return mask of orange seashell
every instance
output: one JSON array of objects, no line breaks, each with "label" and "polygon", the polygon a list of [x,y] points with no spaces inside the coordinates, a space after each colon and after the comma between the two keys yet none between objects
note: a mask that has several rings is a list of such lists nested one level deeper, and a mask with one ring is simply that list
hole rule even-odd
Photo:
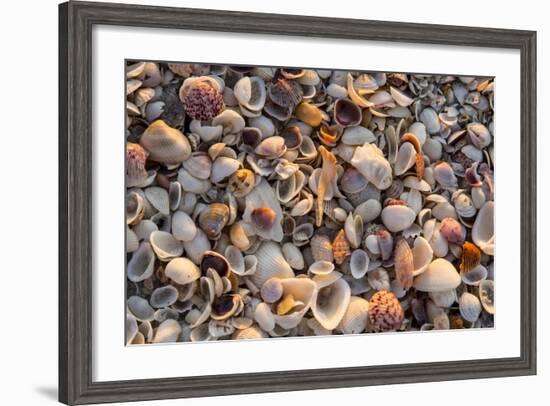
[{"label": "orange seashell", "polygon": [[404,239],[400,239],[396,244],[394,253],[396,277],[401,286],[405,289],[411,288],[413,283],[414,261],[412,251],[408,243]]},{"label": "orange seashell", "polygon": [[463,246],[460,268],[461,273],[466,273],[470,271],[476,267],[480,264],[480,260],[481,254],[480,249],[474,244],[470,242],[466,241]]},{"label": "orange seashell", "polygon": [[316,261],[326,261],[331,262],[334,260],[332,244],[328,236],[319,234],[315,234],[310,241],[310,245],[313,258]]},{"label": "orange seashell", "polygon": [[417,137],[412,133],[405,133],[399,142],[403,143],[406,142],[410,142],[413,146],[416,152],[417,152],[416,156],[415,167],[416,175],[418,179],[422,179],[424,175],[425,167],[424,157],[423,156],[420,143]]},{"label": "orange seashell", "polygon": [[334,260],[338,265],[342,264],[347,256],[351,255],[351,251],[349,242],[346,238],[344,229],[341,229],[336,236],[332,243]]},{"label": "orange seashell", "polygon": [[324,145],[331,146],[331,147],[336,145],[337,141],[341,134],[341,128],[337,126],[327,126],[323,124],[320,127],[318,136],[321,141]]},{"label": "orange seashell", "polygon": [[331,183],[333,179],[337,176],[336,169],[336,157],[324,147],[322,145],[319,149],[322,156],[323,162],[318,186],[316,212],[316,224],[319,228],[322,223],[324,204],[324,199],[327,188]]},{"label": "orange seashell", "polygon": [[253,210],[251,214],[251,219],[254,225],[258,228],[263,231],[269,231],[275,223],[276,217],[276,213],[272,208],[268,207],[260,207]]}]

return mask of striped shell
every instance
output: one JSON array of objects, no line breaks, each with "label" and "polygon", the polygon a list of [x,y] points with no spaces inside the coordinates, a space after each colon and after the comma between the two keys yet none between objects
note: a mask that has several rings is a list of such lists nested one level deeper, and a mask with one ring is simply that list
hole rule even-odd
[{"label": "striped shell", "polygon": [[395,267],[396,277],[398,281],[402,288],[407,289],[411,288],[413,283],[414,262],[413,255],[412,251],[408,243],[404,239],[400,239],[396,244],[394,253]]},{"label": "striped shell", "polygon": [[347,256],[351,255],[351,251],[349,242],[347,240],[344,229],[341,229],[338,233],[334,239],[332,244],[334,260],[337,264],[342,264]]}]

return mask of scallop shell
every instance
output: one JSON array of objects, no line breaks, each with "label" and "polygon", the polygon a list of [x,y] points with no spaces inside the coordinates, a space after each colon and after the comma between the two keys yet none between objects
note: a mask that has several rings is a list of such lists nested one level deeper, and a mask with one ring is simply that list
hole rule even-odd
[{"label": "scallop shell", "polygon": [[402,288],[406,290],[412,287],[413,281],[414,263],[414,259],[412,251],[409,246],[409,244],[403,239],[401,239],[396,242],[394,255],[395,259],[395,268],[396,276],[397,280]]},{"label": "scallop shell", "polygon": [[360,297],[352,296],[350,299],[348,307],[338,327],[338,329],[344,334],[360,334],[366,330],[368,323],[368,315],[369,305],[368,301]]},{"label": "scallop shell", "polygon": [[479,317],[481,312],[481,304],[478,298],[474,295],[468,292],[464,292],[459,299],[459,310],[462,317],[466,320],[472,323],[476,321]]},{"label": "scallop shell", "polygon": [[458,287],[461,282],[461,279],[459,274],[450,262],[442,258],[438,258],[431,262],[426,271],[425,271],[414,279],[413,285],[417,290],[427,292],[438,292],[450,290]]},{"label": "scallop shell", "polygon": [[155,161],[170,164],[175,163],[179,163],[187,159],[191,153],[191,147],[187,138],[178,130],[169,126],[163,120],[156,120],[147,128],[140,139],[140,144],[150,153],[149,158]]},{"label": "scallop shell", "polygon": [[127,275],[129,280],[137,283],[149,278],[153,274],[154,270],[155,255],[151,246],[148,242],[142,242],[137,250],[133,254],[127,266]]},{"label": "scallop shell", "polygon": [[494,202],[490,201],[485,203],[481,209],[480,209],[473,226],[472,231],[472,237],[473,241],[485,254],[493,256],[494,254],[494,242],[495,238],[494,231]]},{"label": "scallop shell", "polygon": [[280,245],[266,240],[259,248],[255,255],[258,259],[257,271],[250,277],[252,281],[257,287],[261,287],[267,280],[273,277],[284,278],[290,278],[294,277],[294,272],[284,257]]},{"label": "scallop shell", "polygon": [[330,238],[326,235],[321,234],[317,234],[311,238],[310,244],[312,256],[315,261],[325,261],[332,262],[334,259],[332,245]]},{"label": "scallop shell", "polygon": [[381,150],[375,144],[366,144],[357,148],[356,148],[350,163],[370,182],[374,184],[379,190],[384,190],[390,187],[393,179],[392,174],[392,169],[389,163],[385,158]]},{"label": "scallop shell", "polygon": [[325,329],[332,330],[336,328],[341,321],[345,314],[349,304],[351,295],[350,287],[344,279],[340,278],[333,283],[319,290],[312,302],[312,311],[315,318]]}]

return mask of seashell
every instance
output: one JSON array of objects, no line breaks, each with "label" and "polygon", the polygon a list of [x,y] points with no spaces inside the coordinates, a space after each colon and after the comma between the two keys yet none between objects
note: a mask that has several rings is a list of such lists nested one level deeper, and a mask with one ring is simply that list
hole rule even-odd
[{"label": "seashell", "polygon": [[341,229],[337,234],[332,243],[333,254],[334,260],[338,265],[342,264],[347,256],[351,255],[350,245],[346,237],[345,230]]},{"label": "seashell", "polygon": [[409,126],[408,131],[409,133],[413,133],[416,137],[418,140],[421,146],[426,142],[427,136],[426,126],[421,122],[415,122]]},{"label": "seashell", "polygon": [[349,304],[351,296],[350,287],[344,279],[340,278],[333,283],[319,290],[312,302],[311,308],[315,318],[326,330],[332,330],[336,328],[343,318]]},{"label": "seashell", "polygon": [[408,96],[403,92],[397,89],[392,86],[390,86],[390,93],[394,101],[400,106],[407,107],[411,105],[413,103],[414,99]]},{"label": "seashell", "polygon": [[219,238],[221,232],[228,222],[229,218],[229,208],[227,205],[219,203],[213,203],[200,213],[198,220],[199,225],[209,239],[215,239]]},{"label": "seashell", "polygon": [[168,193],[164,188],[153,186],[154,187],[149,187],[144,190],[145,196],[151,205],[157,210],[161,213],[165,215],[170,215],[169,201],[169,197]]},{"label": "seashell", "polygon": [[475,122],[467,124],[466,129],[469,137],[472,143],[480,150],[488,146],[492,143],[492,137],[488,129],[482,123]]},{"label": "seashell", "polygon": [[262,329],[257,326],[253,326],[240,330],[235,331],[234,336],[233,334],[232,339],[238,340],[245,339],[256,339],[267,338],[268,334],[263,331]]},{"label": "seashell", "polygon": [[339,330],[344,334],[359,334],[365,331],[367,327],[369,318],[368,314],[369,306],[369,302],[361,297],[351,296],[348,307],[338,327]]},{"label": "seashell", "polygon": [[448,308],[452,306],[457,300],[457,294],[455,289],[439,292],[429,292],[429,296],[432,300],[435,305],[444,308]]},{"label": "seashell", "polygon": [[432,260],[433,256],[433,251],[430,245],[426,239],[422,237],[417,237],[414,242],[412,250],[414,267],[413,276],[417,276],[421,274],[428,269],[428,267]]},{"label": "seashell", "polygon": [[358,248],[361,244],[363,233],[363,221],[361,217],[357,215],[350,213],[346,219],[344,227],[345,233],[346,238],[352,248]]},{"label": "seashell", "polygon": [[341,98],[345,98],[348,94],[348,93],[347,89],[343,86],[339,85],[335,83],[331,83],[327,86],[326,90],[327,94],[332,97],[336,99]]},{"label": "seashell", "polygon": [[376,219],[380,214],[382,209],[381,205],[379,201],[375,199],[370,199],[362,203],[357,206],[354,211],[354,215],[357,215],[361,217],[364,223],[368,223]]},{"label": "seashell", "polygon": [[299,104],[303,96],[303,91],[301,86],[293,80],[288,80],[284,78],[276,78],[267,88],[269,98],[275,105],[286,108],[290,107],[291,108]]},{"label": "seashell", "polygon": [[170,182],[169,187],[168,193],[169,199],[169,206],[170,210],[174,211],[178,209],[180,205],[183,192],[182,191],[180,183],[176,181],[174,182]]},{"label": "seashell", "polygon": [[462,251],[460,269],[460,273],[468,273],[478,266],[480,264],[481,254],[480,249],[474,244],[468,241],[463,244]]},{"label": "seashell", "polygon": [[253,283],[258,287],[262,286],[269,279],[273,277],[284,278],[290,278],[294,277],[294,272],[284,257],[280,245],[270,241],[266,241],[261,244],[255,255],[258,259],[258,263],[256,273],[250,277]]},{"label": "seashell", "polygon": [[389,163],[385,158],[381,150],[375,144],[366,144],[357,148],[356,148],[350,163],[370,182],[380,190],[384,190],[390,187],[393,179],[392,174],[392,169]]},{"label": "seashell", "polygon": [[334,270],[334,265],[332,262],[321,260],[322,261],[317,261],[310,265],[308,271],[313,274],[318,275],[324,275],[328,274]]},{"label": "seashell", "polygon": [[146,129],[140,139],[140,143],[149,153],[149,159],[166,164],[179,163],[187,159],[191,153],[191,147],[187,138],[178,130],[169,126],[163,120],[156,120]]},{"label": "seashell", "polygon": [[145,205],[143,198],[138,193],[134,192],[129,192],[126,198],[126,221],[128,225],[132,225],[140,223],[144,215]]},{"label": "seashell", "polygon": [[462,273],[461,274],[462,281],[467,285],[472,286],[477,286],[484,280],[488,277],[488,271],[486,267],[480,264],[479,264],[468,272]]},{"label": "seashell", "polygon": [[331,262],[334,260],[332,244],[330,239],[327,235],[319,234],[315,234],[311,239],[310,244],[312,256],[315,261],[326,261]]},{"label": "seashell", "polygon": [[212,166],[211,175],[210,179],[214,183],[220,183],[238,170],[241,164],[238,160],[226,157],[220,156],[214,162]]},{"label": "seashell", "polygon": [[261,115],[260,116],[251,118],[248,121],[249,125],[260,130],[263,138],[267,138],[275,135],[275,127],[272,120],[265,116]]},{"label": "seashell", "polygon": [[[292,268],[296,270],[300,270],[304,269],[305,265],[304,258],[301,251],[296,246],[289,242],[282,245],[282,251],[285,259]],[[333,250],[330,250],[331,255]]]},{"label": "seashell", "polygon": [[377,251],[381,256],[381,259],[385,261],[391,258],[393,251],[394,244],[392,235],[388,231],[384,229],[380,229],[376,235],[376,240],[378,248]]},{"label": "seashell", "polygon": [[170,233],[163,231],[153,231],[150,236],[150,243],[152,248],[159,260],[166,262],[183,254],[183,247],[180,241],[176,240]]},{"label": "seashell", "polygon": [[192,241],[184,241],[183,244],[185,251],[187,257],[192,260],[196,264],[200,264],[203,254],[207,251],[211,249],[211,245],[205,233],[201,229],[197,228],[195,236]]},{"label": "seashell", "polygon": [[251,218],[253,210],[260,207],[270,207],[275,213],[275,220],[272,227],[268,230],[265,230],[261,228],[255,227],[257,235],[265,239],[271,239],[275,241],[281,241],[283,237],[281,222],[283,216],[279,202],[273,190],[267,181],[263,177],[256,185],[251,192],[246,195],[246,207],[242,217],[245,222],[253,223]]},{"label": "seashell", "polygon": [[264,80],[260,77],[256,76],[244,76],[236,83],[233,89],[234,95],[238,102],[247,109],[253,111],[260,111],[265,104],[267,94]]},{"label": "seashell", "polygon": [[493,256],[494,254],[494,202],[488,201],[480,209],[472,228],[472,240],[485,254]]},{"label": "seashell", "polygon": [[320,83],[320,78],[318,74],[315,70],[305,69],[304,69],[302,74],[301,75],[297,80],[299,84],[310,86],[315,86]]},{"label": "seashell", "polygon": [[367,128],[360,126],[350,127],[345,129],[341,138],[342,142],[348,145],[362,145],[366,143],[372,143],[376,141],[376,137],[372,131]]},{"label": "seashell", "polygon": [[369,330],[380,332],[394,331],[400,328],[404,318],[404,312],[400,303],[393,293],[385,290],[381,290],[373,295],[369,301],[368,315],[369,321]]},{"label": "seashell", "polygon": [[441,222],[439,231],[442,237],[446,239],[450,243],[458,243],[463,242],[466,236],[466,232],[463,226],[456,219],[449,217],[445,217]]},{"label": "seashell", "polygon": [[145,184],[149,175],[144,165],[149,154],[141,145],[128,142],[126,145],[126,187],[141,186]]},{"label": "seashell", "polygon": [[187,258],[174,258],[165,266],[164,274],[169,278],[175,282],[180,285],[185,285],[191,283],[200,278],[201,274],[199,269],[192,261]]},{"label": "seashell", "polygon": [[200,270],[202,275],[206,275],[211,268],[218,275],[221,277],[228,276],[231,270],[231,266],[227,260],[224,256],[214,251],[209,250],[203,253],[200,263]]},{"label": "seashell", "polygon": [[296,126],[288,126],[283,129],[280,135],[284,139],[284,143],[288,150],[295,150],[299,148],[302,144],[303,138],[300,128]]},{"label": "seashell", "polygon": [[334,155],[325,149],[322,145],[318,150],[321,152],[323,161],[318,184],[317,191],[316,220],[316,224],[318,227],[322,224],[324,200],[330,200],[332,197],[330,193],[326,193],[329,191],[333,192],[332,186],[334,181],[336,183],[336,159]]},{"label": "seashell", "polygon": [[240,198],[245,196],[251,191],[255,184],[255,175],[251,170],[247,169],[238,169],[230,178],[228,184],[228,189],[235,197]]},{"label": "seashell", "polygon": [[410,208],[404,205],[398,205],[391,205],[384,207],[381,212],[381,218],[383,223],[389,231],[393,232],[397,232],[402,231],[410,227],[413,223],[416,217],[416,213]]},{"label": "seashell", "polygon": [[265,303],[259,303],[256,307],[254,311],[254,319],[262,329],[266,331],[272,331],[275,327],[275,318],[273,314],[270,309],[269,305]]},{"label": "seashell", "polygon": [[126,316],[125,330],[126,340],[126,344],[132,344],[134,339],[138,334],[139,333],[136,318],[129,313],[127,313]]},{"label": "seashell", "polygon": [[169,306],[176,302],[178,295],[178,290],[174,286],[170,285],[165,285],[167,286],[160,287],[154,290],[151,295],[150,299],[150,303],[152,307],[157,308],[164,308]]},{"label": "seashell", "polygon": [[242,251],[247,250],[252,244],[251,240],[247,234],[245,229],[242,224],[239,222],[232,225],[230,229],[230,240],[232,244]]},{"label": "seashell", "polygon": [[171,227],[173,236],[178,240],[186,242],[192,241],[194,239],[197,232],[197,229],[194,222],[189,215],[182,211],[175,211],[172,216],[172,223]]},{"label": "seashell", "polygon": [[226,109],[212,119],[212,126],[223,126],[223,134],[234,134],[238,133],[243,130],[245,126],[245,122],[243,118],[240,114],[235,111],[228,109]]},{"label": "seashell", "polygon": [[440,130],[441,126],[438,115],[432,107],[428,107],[421,112],[419,117],[421,122],[426,126],[426,130],[431,134],[437,134]]},{"label": "seashell", "polygon": [[309,223],[304,223],[294,228],[292,235],[293,243],[298,246],[301,246],[307,244],[313,235],[314,229],[313,224]]},{"label": "seashell", "polygon": [[132,230],[136,235],[139,240],[143,240],[149,243],[149,237],[152,232],[158,230],[158,226],[154,222],[150,220],[143,220],[135,225]]},{"label": "seashell", "polygon": [[303,216],[310,212],[313,208],[314,203],[314,199],[312,194],[304,191],[302,191],[302,195],[303,199],[302,199],[292,208],[290,212],[290,216],[295,217]]},{"label": "seashell", "polygon": [[154,316],[154,310],[149,304],[147,300],[138,296],[132,296],[127,299],[127,307],[130,312],[137,320],[142,321],[149,321],[153,320]]},{"label": "seashell", "polygon": [[395,175],[399,176],[408,171],[411,167],[415,165],[417,152],[412,144],[408,142],[404,142],[399,148],[396,159],[394,169]]},{"label": "seashell", "polygon": [[449,330],[450,328],[450,320],[448,316],[445,312],[441,312],[434,317],[433,322],[433,330]]},{"label": "seashell", "polygon": [[352,252],[350,262],[350,268],[352,276],[356,279],[359,279],[365,276],[369,268],[370,259],[368,255],[363,249],[357,249]]},{"label": "seashell", "polygon": [[295,116],[300,120],[312,127],[318,127],[321,123],[323,117],[320,109],[316,106],[310,103],[302,102],[296,108],[294,112]]},{"label": "seashell", "polygon": [[278,278],[274,277],[267,280],[261,287],[260,294],[265,303],[274,303],[278,301],[282,298],[283,292],[283,286],[281,280]]},{"label": "seashell", "polygon": [[442,258],[438,258],[431,262],[427,269],[421,274],[414,279],[413,285],[417,290],[427,292],[438,292],[450,290],[456,288],[460,284],[461,280],[460,276],[452,264],[448,261]]},{"label": "seashell", "polygon": [[443,220],[446,218],[450,218],[457,219],[456,211],[453,205],[445,200],[443,202],[435,205],[431,210],[431,214],[438,220]]},{"label": "seashell", "polygon": [[412,287],[413,282],[414,264],[414,260],[413,253],[409,245],[403,238],[397,241],[395,248],[394,256],[395,260],[395,268],[396,276],[397,280],[402,288],[406,290]]},{"label": "seashell", "polygon": [[[458,192],[455,194],[453,194],[452,200],[454,204],[455,210],[458,216],[462,218],[470,218],[474,217],[477,211],[473,201],[467,193],[463,192]],[[474,188],[471,190],[473,194],[473,192]]]},{"label": "seashell", "polygon": [[417,177],[413,176],[407,176],[403,181],[403,186],[406,187],[417,190],[421,192],[431,192],[431,188],[430,186],[425,180],[421,179],[419,180]]},{"label": "seashell", "polygon": [[345,193],[359,193],[367,187],[368,183],[367,179],[356,169],[352,167],[348,167],[344,172],[340,179],[340,189]]},{"label": "seashell", "polygon": [[180,168],[177,176],[177,180],[181,185],[183,192],[189,192],[195,194],[202,194],[207,192],[211,188],[211,183],[207,180],[200,179],[193,176],[184,168]]},{"label": "seashell", "polygon": [[494,281],[486,279],[479,282],[479,296],[480,302],[486,312],[492,315],[495,311],[494,306]]},{"label": "seashell", "polygon": [[275,193],[278,199],[282,203],[288,203],[295,198],[297,194],[301,191],[306,181],[306,177],[301,171],[297,171],[286,179],[282,180],[278,180],[275,185]]},{"label": "seashell", "polygon": [[272,136],[261,141],[259,145],[255,149],[255,153],[264,156],[268,159],[272,159],[282,156],[286,150],[285,141],[284,137],[276,136]]},{"label": "seashell", "polygon": [[457,186],[457,179],[451,166],[446,162],[439,162],[434,168],[434,175],[435,179],[443,188],[448,189],[453,188]]},{"label": "seashell", "polygon": [[239,313],[242,308],[242,300],[240,296],[236,294],[225,294],[215,299],[212,305],[211,318],[219,321],[227,319],[235,314]]},{"label": "seashell", "polygon": [[281,282],[283,286],[283,298],[292,296],[294,304],[300,303],[292,308],[290,312],[282,315],[278,314],[275,315],[276,324],[284,329],[291,329],[296,327],[300,322],[310,307],[313,299],[315,298],[317,290],[317,286],[315,282],[306,278],[295,278],[291,277],[286,279],[282,279]]},{"label": "seashell", "polygon": [[335,123],[345,128],[359,125],[362,119],[362,113],[360,107],[351,101],[350,100],[341,98],[336,100],[333,109],[333,116]]},{"label": "seashell", "polygon": [[126,227],[126,252],[129,253],[134,252],[138,249],[139,245],[139,241],[138,237],[135,232],[128,227]]},{"label": "seashell", "polygon": [[170,319],[166,319],[158,326],[155,332],[152,342],[155,343],[176,342],[180,335],[182,329],[180,325],[176,320]]},{"label": "seashell", "polygon": [[478,298],[474,295],[468,292],[464,292],[460,297],[458,302],[459,304],[459,310],[462,317],[466,320],[472,323],[476,321],[479,317],[481,313],[481,304]]}]

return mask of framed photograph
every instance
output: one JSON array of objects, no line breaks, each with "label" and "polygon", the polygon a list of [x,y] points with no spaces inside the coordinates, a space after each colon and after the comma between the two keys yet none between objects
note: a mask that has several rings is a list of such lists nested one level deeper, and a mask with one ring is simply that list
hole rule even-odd
[{"label": "framed photograph", "polygon": [[59,399],[68,405],[525,375],[536,374],[536,53],[536,32],[526,31],[99,3],[70,2],[59,5],[60,160]]}]

